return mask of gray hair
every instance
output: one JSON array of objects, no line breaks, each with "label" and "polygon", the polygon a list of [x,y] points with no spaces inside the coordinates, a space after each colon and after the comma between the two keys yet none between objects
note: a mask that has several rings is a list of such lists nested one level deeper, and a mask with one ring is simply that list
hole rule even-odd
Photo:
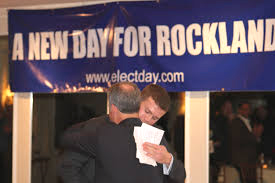
[{"label": "gray hair", "polygon": [[110,107],[112,104],[116,106],[120,112],[129,114],[131,113],[135,113],[139,111],[140,104],[141,98],[141,93],[139,89],[136,84],[128,82],[120,82],[122,83],[117,83],[112,85],[108,90],[109,102]]}]

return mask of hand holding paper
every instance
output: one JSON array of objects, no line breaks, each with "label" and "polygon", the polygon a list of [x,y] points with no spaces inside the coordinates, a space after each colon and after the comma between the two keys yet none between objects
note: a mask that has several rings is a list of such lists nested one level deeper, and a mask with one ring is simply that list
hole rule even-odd
[{"label": "hand holding paper", "polygon": [[152,158],[157,162],[162,164],[166,164],[168,168],[172,159],[172,155],[167,151],[166,147],[162,145],[158,145],[146,142],[143,145],[143,150],[145,151],[146,155]]},{"label": "hand holding paper", "polygon": [[[134,134],[133,134],[135,139],[137,150],[136,156],[139,160],[140,163],[148,164],[153,166],[157,166],[156,162],[152,157],[148,157],[150,156],[150,153],[148,154],[149,156],[145,155],[147,154],[143,149],[143,145],[145,142],[149,142],[154,145],[155,144],[160,144],[164,131],[149,125],[143,123],[141,127],[135,127],[134,130]],[[167,149],[163,146],[165,149],[165,150]]]}]

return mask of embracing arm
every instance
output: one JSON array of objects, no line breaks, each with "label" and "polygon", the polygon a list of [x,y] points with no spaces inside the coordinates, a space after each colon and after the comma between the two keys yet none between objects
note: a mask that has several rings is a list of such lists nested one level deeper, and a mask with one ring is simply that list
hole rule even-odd
[{"label": "embracing arm", "polygon": [[59,163],[58,170],[58,174],[64,183],[88,183],[89,181],[90,180],[94,178],[94,161],[93,159],[89,157],[76,152],[70,151],[65,151],[62,155],[61,160]]},{"label": "embracing arm", "polygon": [[[173,155],[173,162],[169,175],[168,175],[170,180],[172,180],[172,182],[179,183],[184,183],[184,181],[186,177],[186,173],[183,162],[180,160],[176,159],[175,155]],[[162,143],[167,149],[168,152],[172,152],[170,148],[168,143],[165,138],[163,138]]]},{"label": "embracing arm", "polygon": [[[64,147],[64,153],[62,154],[62,158],[58,168],[58,173],[60,177],[64,183],[89,183],[88,178],[86,173],[86,167],[89,163],[89,159],[94,158],[95,152],[93,143],[89,144],[88,140],[90,136],[86,127],[87,123],[84,122],[76,125],[66,130],[60,139],[60,144],[63,149]],[[93,172],[89,172],[92,174]],[[90,177],[93,175],[89,175]]]},{"label": "embracing arm", "polygon": [[94,118],[82,123],[77,124],[66,130],[63,134],[60,139],[60,146],[65,150],[62,156],[62,160],[59,165],[58,173],[62,179],[64,183],[83,183],[94,182],[95,172],[95,162],[94,157],[95,159],[96,137],[96,130],[99,125],[105,123],[103,122],[108,122],[108,116],[99,116],[101,117]]},{"label": "embracing arm", "polygon": [[61,147],[67,150],[73,151],[91,157],[95,157],[96,143],[96,127],[97,123],[95,122],[91,122],[87,121],[89,122],[84,122],[73,126],[65,131],[61,137],[60,139],[60,143]]},{"label": "embracing arm", "polygon": [[173,182],[180,183],[184,183],[184,181],[186,177],[186,172],[184,166],[184,165],[181,160],[175,159],[174,159],[169,176],[169,177],[172,181]]},{"label": "embracing arm", "polygon": [[[185,169],[183,163],[179,160],[176,159],[175,156],[170,153],[171,151],[169,147],[168,143],[165,138],[163,138],[161,144],[162,145],[159,145],[148,143],[147,142],[143,144],[144,151],[147,152],[147,155],[152,158],[159,163],[163,164],[163,166],[164,174],[168,175],[171,182],[182,183],[184,182],[186,175]],[[168,172],[165,171],[168,170]]]}]

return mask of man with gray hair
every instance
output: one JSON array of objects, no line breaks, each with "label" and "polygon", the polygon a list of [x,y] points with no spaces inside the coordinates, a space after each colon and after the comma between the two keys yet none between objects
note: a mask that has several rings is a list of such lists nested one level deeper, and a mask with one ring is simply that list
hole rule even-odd
[{"label": "man with gray hair", "polygon": [[141,93],[139,89],[136,84],[128,82],[122,83],[117,83],[111,86],[108,91],[109,105],[110,112],[109,113],[109,117],[111,121],[117,124],[118,124],[124,119],[126,119],[125,116],[130,117],[134,117],[138,118],[138,113],[140,105],[141,97]]},{"label": "man with gray hair", "polygon": [[[82,123],[66,131],[61,140],[61,145],[65,148],[79,153],[88,157],[94,158],[96,162],[95,167],[96,174],[95,179],[95,183],[160,183],[164,182],[165,176],[164,178],[162,166],[158,166],[154,167],[146,164],[140,164],[136,156],[136,147],[135,140],[133,136],[133,132],[134,126],[141,126],[141,121],[139,120],[140,92],[137,86],[132,83],[119,83],[112,85],[108,92],[110,110],[109,117],[112,123],[104,118],[96,118],[92,119],[87,123]],[[75,182],[79,182],[77,179]]]}]

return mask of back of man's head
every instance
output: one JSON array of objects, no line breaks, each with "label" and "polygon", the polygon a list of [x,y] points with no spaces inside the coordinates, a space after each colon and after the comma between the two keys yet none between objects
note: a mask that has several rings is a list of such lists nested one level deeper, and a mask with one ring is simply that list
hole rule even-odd
[{"label": "back of man's head", "polygon": [[116,106],[121,113],[129,114],[138,112],[139,110],[141,98],[141,93],[139,89],[136,84],[128,82],[120,82],[122,83],[117,83],[112,85],[108,90],[109,102],[110,107],[112,104]]},{"label": "back of man's head", "polygon": [[152,98],[157,105],[162,109],[167,112],[169,110],[170,102],[170,97],[167,91],[162,87],[158,85],[154,84],[149,84],[142,90],[141,95],[141,100],[144,101],[150,97],[152,97]]}]

